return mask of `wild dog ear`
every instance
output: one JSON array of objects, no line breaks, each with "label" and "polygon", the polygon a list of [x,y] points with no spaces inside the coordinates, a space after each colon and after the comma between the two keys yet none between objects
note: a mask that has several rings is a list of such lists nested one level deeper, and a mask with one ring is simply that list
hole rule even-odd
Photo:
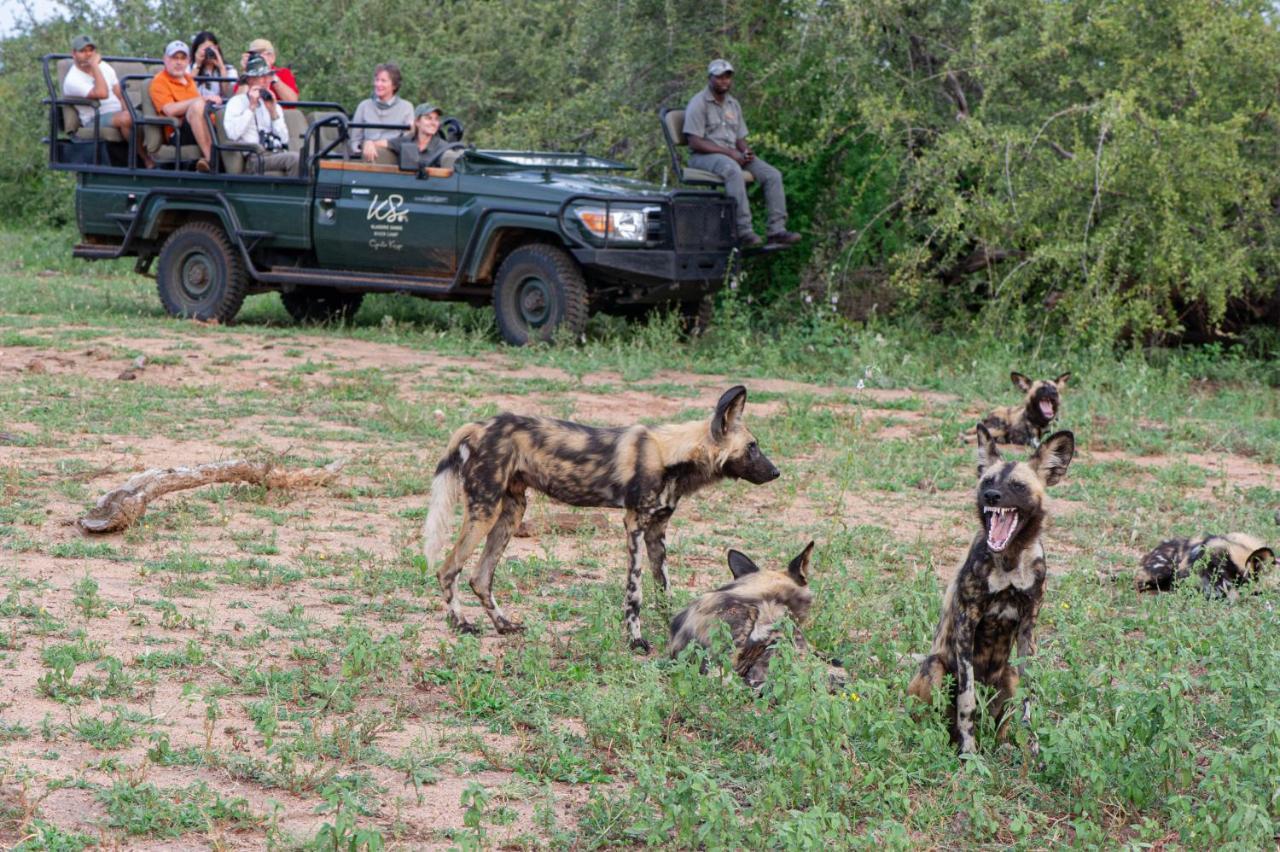
[{"label": "wild dog ear", "polygon": [[738,579],[749,574],[758,572],[760,569],[751,559],[744,554],[734,549],[730,549],[727,554],[728,560],[728,565],[734,579]]},{"label": "wild dog ear", "polygon": [[1262,547],[1252,552],[1248,557],[1247,564],[1250,575],[1256,578],[1266,569],[1274,565],[1276,561],[1276,557],[1273,551],[1267,547]]},{"label": "wild dog ear", "polygon": [[1053,434],[1043,442],[1029,460],[1030,465],[1047,487],[1054,485],[1064,477],[1074,455],[1075,445],[1073,432],[1064,430]]},{"label": "wild dog ear", "polygon": [[1002,458],[996,443],[987,427],[982,423],[978,423],[976,427],[977,443],[977,468],[979,478],[987,467],[1000,462]]},{"label": "wild dog ear", "polygon": [[1065,387],[1071,376],[1071,372],[1065,372],[1054,379],[1054,383],[1060,390]]},{"label": "wild dog ear", "polygon": [[1032,380],[1028,377],[1014,370],[1010,375],[1011,382],[1019,389],[1025,392],[1030,391],[1032,384]]},{"label": "wild dog ear", "polygon": [[730,431],[734,428],[740,418],[745,405],[747,392],[745,386],[737,385],[724,392],[718,402],[711,421],[711,432],[713,440],[720,441]]},{"label": "wild dog ear", "polygon": [[791,560],[787,568],[787,574],[799,585],[807,585],[807,573],[810,565],[812,552],[816,543],[811,540],[801,553]]}]

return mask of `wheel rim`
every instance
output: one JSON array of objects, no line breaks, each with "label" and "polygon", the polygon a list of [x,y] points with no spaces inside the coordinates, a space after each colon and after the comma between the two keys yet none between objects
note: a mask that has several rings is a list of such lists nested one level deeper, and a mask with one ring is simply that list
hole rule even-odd
[{"label": "wheel rim", "polygon": [[212,259],[200,252],[194,252],[183,258],[179,271],[178,282],[183,294],[192,301],[199,301],[206,297],[214,287],[216,279],[216,271]]},{"label": "wheel rim", "polygon": [[540,328],[547,323],[551,316],[552,296],[549,285],[539,277],[531,276],[522,280],[516,289],[516,304],[522,321],[531,328]]}]

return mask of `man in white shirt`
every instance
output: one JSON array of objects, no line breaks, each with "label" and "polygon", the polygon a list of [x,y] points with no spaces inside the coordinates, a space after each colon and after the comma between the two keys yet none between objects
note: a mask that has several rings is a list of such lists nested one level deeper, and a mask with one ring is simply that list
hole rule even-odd
[{"label": "man in white shirt", "polygon": [[261,173],[265,171],[282,171],[289,176],[297,172],[299,153],[286,151],[289,135],[282,111],[271,90],[270,84],[273,73],[267,61],[260,56],[256,55],[250,57],[241,81],[240,92],[228,100],[223,119],[223,128],[229,142],[259,146],[261,155],[246,154],[247,169]]},{"label": "man in white shirt", "polygon": [[[71,42],[73,62],[62,82],[62,92],[65,97],[82,98],[97,101],[97,111],[90,105],[75,105],[82,127],[93,129],[95,122],[99,128],[115,128],[127,141],[133,127],[131,115],[124,105],[124,99],[115,70],[103,61],[91,36],[78,34]],[[154,165],[149,154],[139,146],[145,165],[149,168]]]}]

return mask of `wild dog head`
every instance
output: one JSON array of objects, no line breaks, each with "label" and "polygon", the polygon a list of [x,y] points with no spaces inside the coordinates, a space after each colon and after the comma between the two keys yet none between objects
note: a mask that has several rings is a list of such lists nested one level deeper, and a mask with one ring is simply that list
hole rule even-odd
[{"label": "wild dog head", "polygon": [[976,509],[986,536],[987,547],[993,554],[1009,550],[1017,552],[1037,539],[1045,516],[1044,502],[1046,489],[1063,479],[1073,457],[1075,446],[1073,432],[1061,431],[1048,437],[1026,461],[1008,461],[1004,459],[987,428],[979,423],[976,430],[978,440],[977,459],[978,485],[975,493]]},{"label": "wild dog head", "polygon": [[1010,375],[1012,383],[1026,394],[1025,403],[1026,416],[1031,423],[1043,428],[1058,416],[1061,405],[1061,395],[1071,375],[1068,371],[1051,380],[1034,381],[1014,370]]},{"label": "wild dog head", "polygon": [[1255,580],[1276,561],[1275,553],[1252,536],[1242,533],[1230,533],[1223,536],[1208,536],[1201,545],[1188,555],[1189,566],[1198,573],[1202,591],[1207,597],[1237,599],[1242,588]]},{"label": "wild dog head", "polygon": [[713,445],[714,469],[728,477],[745,480],[754,484],[761,484],[771,481],[779,476],[779,469],[760,451],[756,437],[744,426],[742,417],[747,395],[746,388],[740,385],[727,390],[718,401],[710,423],[710,435]]},{"label": "wild dog head", "polygon": [[762,569],[747,556],[736,550],[728,551],[728,564],[734,581],[700,597],[672,620],[670,652],[675,658],[691,641],[708,647],[710,631],[715,623],[722,622],[727,626],[734,645],[734,669],[754,688],[763,683],[774,646],[781,635],[783,622],[789,618],[795,629],[794,637],[798,647],[806,647],[799,628],[807,621],[814,597],[808,583],[808,571],[814,545],[812,541],[783,569]]}]

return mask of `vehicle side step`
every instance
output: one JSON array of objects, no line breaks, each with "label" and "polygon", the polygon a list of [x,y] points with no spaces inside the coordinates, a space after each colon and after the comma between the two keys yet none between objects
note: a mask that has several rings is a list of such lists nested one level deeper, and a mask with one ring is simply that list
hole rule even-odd
[{"label": "vehicle side step", "polygon": [[308,269],[275,266],[256,275],[259,280],[270,283],[290,283],[305,285],[344,287],[372,291],[415,293],[421,295],[449,293],[453,285],[452,279],[386,273],[354,272],[342,270]]},{"label": "vehicle side step", "polygon": [[102,259],[114,259],[119,257],[122,246],[118,245],[86,244],[82,243],[73,247],[73,257],[91,260]]}]

